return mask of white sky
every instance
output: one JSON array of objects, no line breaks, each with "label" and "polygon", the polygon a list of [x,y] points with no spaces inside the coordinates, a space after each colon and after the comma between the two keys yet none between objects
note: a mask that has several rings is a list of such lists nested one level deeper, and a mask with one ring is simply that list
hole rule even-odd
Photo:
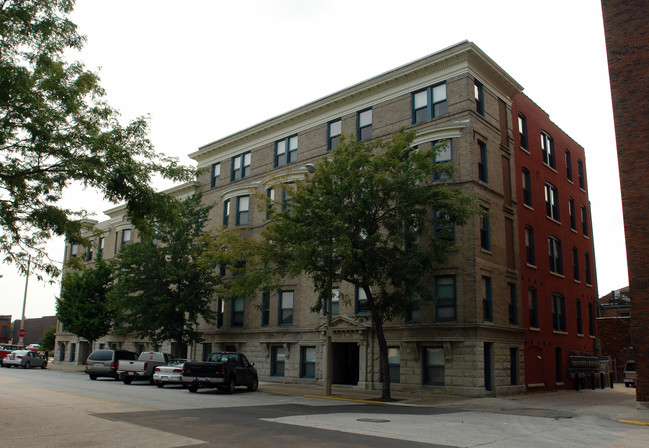
[{"label": "white sky", "polygon": [[[587,175],[596,250],[597,275],[600,296],[628,284],[625,246],[615,141],[600,0],[546,0],[542,2],[514,0],[467,0],[455,2],[424,0],[255,0],[239,1],[197,0],[78,0],[72,19],[89,39],[83,52],[75,58],[84,62],[87,68],[98,70],[110,104],[121,111],[126,120],[150,113],[152,142],[160,152],[179,157],[185,164],[191,164],[188,154],[213,141],[466,39],[474,42],[525,88],[524,92],[548,113],[554,122],[586,149]],[[12,266],[0,265],[2,294],[0,314],[12,314],[14,319],[21,317],[25,278],[16,275]],[[55,314],[55,297],[59,292],[59,284],[47,287],[30,277],[25,317],[32,318]],[[92,192],[74,193],[68,199],[74,207],[86,207],[99,213],[113,206]],[[63,240],[53,241],[49,254],[58,261],[63,257]]]}]

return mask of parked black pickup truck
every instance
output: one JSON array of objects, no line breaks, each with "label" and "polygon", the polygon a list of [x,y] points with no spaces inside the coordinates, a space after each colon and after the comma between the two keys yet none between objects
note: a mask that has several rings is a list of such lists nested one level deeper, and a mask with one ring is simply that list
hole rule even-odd
[{"label": "parked black pickup truck", "polygon": [[258,387],[258,378],[254,363],[249,362],[247,358],[242,353],[230,352],[214,352],[210,356],[207,362],[188,361],[183,365],[182,382],[187,385],[189,392],[196,392],[200,388],[217,388],[232,394],[237,386],[247,386],[248,390],[252,391],[256,391]]}]

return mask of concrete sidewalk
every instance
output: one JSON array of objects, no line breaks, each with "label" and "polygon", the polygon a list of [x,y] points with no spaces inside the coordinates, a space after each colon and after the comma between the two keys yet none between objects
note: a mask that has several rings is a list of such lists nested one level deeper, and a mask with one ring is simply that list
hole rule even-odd
[{"label": "concrete sidewalk", "polygon": [[[614,389],[587,389],[579,391],[567,390],[552,392],[537,392],[514,396],[473,398],[393,391],[391,395],[394,401],[384,404],[388,406],[421,406],[450,408],[469,411],[562,418],[568,418],[580,415],[589,415],[604,419],[645,426],[649,429],[649,408],[639,405],[636,401],[635,388],[627,388],[621,383],[616,383]],[[326,396],[323,387],[318,385],[288,384],[273,382],[260,382],[259,390],[265,393],[290,396],[304,396],[316,399],[379,403],[384,403],[380,400],[381,390],[360,390],[350,386],[333,386],[332,395]],[[53,362],[47,366],[54,370],[82,373],[85,366]]]}]

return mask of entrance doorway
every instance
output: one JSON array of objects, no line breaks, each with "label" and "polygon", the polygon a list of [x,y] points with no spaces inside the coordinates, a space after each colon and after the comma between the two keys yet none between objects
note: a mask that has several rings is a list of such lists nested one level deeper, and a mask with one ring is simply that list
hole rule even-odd
[{"label": "entrance doorway", "polygon": [[355,343],[332,343],[333,361],[333,376],[332,381],[334,384],[357,385],[359,378],[359,346]]}]

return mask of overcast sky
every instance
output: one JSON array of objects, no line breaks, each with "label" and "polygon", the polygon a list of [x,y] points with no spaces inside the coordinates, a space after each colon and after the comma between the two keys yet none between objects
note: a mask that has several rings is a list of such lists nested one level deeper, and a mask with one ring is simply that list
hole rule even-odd
[{"label": "overcast sky", "polygon": [[[524,92],[550,115],[551,120],[585,148],[588,186],[591,203],[599,296],[628,284],[618,169],[600,0],[546,0],[542,2],[513,0],[467,0],[451,2],[424,0],[267,0],[227,1],[210,0],[78,0],[72,19],[88,39],[82,54],[72,55],[91,69],[99,71],[110,104],[121,111],[125,121],[147,113],[151,118],[151,140],[159,151],[191,164],[187,155],[206,144],[466,39],[474,42],[525,88]],[[12,314],[15,320],[21,316],[25,281],[10,266],[0,265],[2,292],[0,314]],[[55,314],[54,302],[61,285],[45,286],[31,276],[28,291],[26,318]],[[101,212],[113,206],[92,192],[74,192],[67,198],[73,206],[91,208],[102,221]],[[50,255],[57,260],[63,260],[63,240],[51,243]]]}]

